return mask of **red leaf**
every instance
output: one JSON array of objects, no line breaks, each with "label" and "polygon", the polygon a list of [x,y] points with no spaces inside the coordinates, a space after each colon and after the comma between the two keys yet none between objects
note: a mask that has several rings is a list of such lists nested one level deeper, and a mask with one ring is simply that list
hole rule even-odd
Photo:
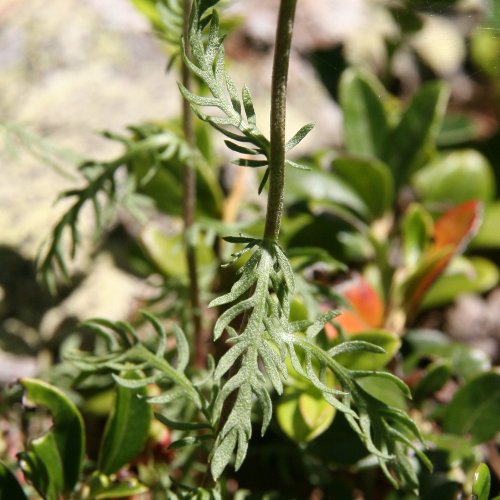
[{"label": "red leaf", "polygon": [[[378,294],[370,284],[360,274],[355,274],[351,279],[336,287],[336,291],[345,298],[351,309],[343,310],[341,314],[334,320],[348,333],[352,333],[359,332],[381,327],[384,320],[384,305]],[[331,338],[336,337],[336,329],[331,325],[326,325],[326,334]]]},{"label": "red leaf", "polygon": [[455,254],[461,253],[475,234],[479,228],[482,217],[482,203],[476,200],[472,200],[461,204],[445,212],[436,222],[434,228],[434,243],[433,247],[442,248],[449,245],[453,246]]},{"label": "red leaf", "polygon": [[414,275],[409,280],[406,292],[406,300],[408,316],[412,317],[415,313],[426,292],[446,268],[454,256],[463,252],[470,240],[478,230],[482,219],[482,202],[472,200],[461,204],[445,212],[434,224],[434,242],[424,255],[422,261]]}]

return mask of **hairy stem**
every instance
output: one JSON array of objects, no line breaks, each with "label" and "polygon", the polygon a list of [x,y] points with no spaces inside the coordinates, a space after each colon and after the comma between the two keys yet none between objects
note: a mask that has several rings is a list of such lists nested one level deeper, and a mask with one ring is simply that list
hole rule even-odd
[{"label": "hairy stem", "polygon": [[285,134],[286,112],[286,100],[288,72],[294,18],[297,0],[281,0],[277,28],[272,78],[271,125],[271,141],[269,170],[270,168],[270,179],[264,238],[274,241],[278,240],[283,207],[285,171]]},{"label": "hairy stem", "polygon": [[[202,329],[201,306],[197,269],[196,246],[190,233],[195,220],[196,198],[196,172],[193,161],[188,161],[185,166],[183,177],[183,215],[187,265],[188,269],[192,320],[194,329],[195,349],[195,362],[198,367],[204,367],[206,363],[206,340]],[[193,125],[192,113],[189,103],[183,98],[182,103],[182,117],[183,131],[187,142],[193,149],[195,146],[195,137]],[[191,0],[184,0],[183,7],[183,36],[187,39],[188,35]],[[192,84],[190,71],[184,62],[182,68],[182,83],[186,89],[191,90]]]}]

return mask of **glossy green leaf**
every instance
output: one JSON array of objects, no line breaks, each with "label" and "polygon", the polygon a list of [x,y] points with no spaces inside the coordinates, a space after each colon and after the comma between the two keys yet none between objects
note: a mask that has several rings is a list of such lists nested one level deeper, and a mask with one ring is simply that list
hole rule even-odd
[{"label": "glossy green leaf", "polygon": [[492,77],[497,78],[500,76],[500,69],[498,66],[498,61],[500,54],[500,39],[496,36],[492,36],[493,28],[486,28],[484,29],[477,29],[475,30],[471,39],[471,52],[475,65],[480,67],[481,70]]},{"label": "glossy green leaf", "polygon": [[303,443],[310,441],[326,430],[332,422],[335,415],[335,408],[325,401],[320,391],[311,386],[306,390],[295,387],[287,387],[277,404],[276,410],[276,414],[279,425],[286,435],[296,442]]},{"label": "glossy green leaf", "polygon": [[491,439],[500,431],[500,396],[500,374],[492,372],[482,374],[466,382],[455,394],[452,400],[445,409],[443,417],[444,431],[462,435],[470,435],[473,443],[482,443]]},{"label": "glossy green leaf", "polygon": [[344,119],[344,130],[346,147],[349,152],[356,154],[365,155],[372,158],[381,158],[389,135],[389,125],[383,102],[386,93],[381,84],[372,76],[359,70],[349,69],[343,73],[340,83],[339,95]]},{"label": "glossy green leaf", "polygon": [[143,229],[141,233],[141,244],[151,259],[162,272],[165,276],[175,276],[177,277],[186,276],[187,270],[187,265],[182,235],[169,236],[165,235],[156,225],[148,224]]},{"label": "glossy green leaf", "polygon": [[413,178],[412,182],[419,196],[424,202],[431,203],[435,202],[456,204],[473,199],[488,202],[492,200],[495,194],[495,180],[493,170],[487,159],[476,150],[463,150],[452,152],[440,157],[417,172]]},{"label": "glossy green leaf", "polygon": [[490,472],[488,467],[485,463],[481,463],[476,469],[474,473],[473,483],[472,488],[472,493],[475,500],[489,500],[489,496],[491,485],[491,479]]},{"label": "glossy green leaf", "polygon": [[143,485],[132,479],[125,482],[121,482],[117,484],[113,484],[109,486],[109,487],[98,493],[93,497],[96,500],[112,499],[121,498],[135,498],[136,495],[142,495],[148,492],[148,488]]},{"label": "glossy green leaf", "polygon": [[381,158],[391,169],[394,176],[396,187],[399,187],[406,182],[417,166],[427,146],[435,141],[441,125],[448,99],[449,91],[442,82],[432,82],[424,85],[413,97],[398,124],[392,132],[387,142],[387,146]]},{"label": "glossy green leaf", "polygon": [[350,336],[350,340],[363,341],[371,343],[384,349],[384,353],[357,352],[341,354],[334,359],[351,370],[376,370],[384,368],[399,350],[401,343],[399,336],[392,332],[384,330],[373,330],[371,331],[360,332]]},{"label": "glossy green leaf", "polygon": [[309,316],[307,307],[302,298],[296,296],[291,300],[290,311],[290,318],[289,316],[291,322],[296,321],[307,320]]},{"label": "glossy green leaf", "polygon": [[452,369],[451,362],[439,360],[429,365],[426,369],[425,374],[417,383],[413,391],[413,396],[416,401],[420,401],[432,395],[443,387],[452,375]]},{"label": "glossy green leaf", "polygon": [[[139,396],[146,396],[146,388],[131,389],[117,385],[117,395],[114,409],[107,422],[101,445],[98,462],[98,469],[106,474],[111,474],[117,471],[137,456],[142,449],[146,441],[152,416],[152,408],[145,398]],[[123,378],[134,380],[140,378],[134,371],[122,375]]]},{"label": "glossy green leaf", "polygon": [[401,225],[405,263],[408,268],[414,268],[418,263],[421,256],[429,245],[433,230],[433,224],[432,217],[422,205],[413,202],[408,208],[403,218]]},{"label": "glossy green leaf", "polygon": [[287,189],[285,193],[285,200],[289,204],[307,200],[326,201],[341,205],[354,211],[364,217],[370,218],[370,210],[367,203],[356,190],[354,186],[351,186],[339,176],[334,173],[323,171],[316,167],[309,172],[305,173],[291,168],[287,173]]},{"label": "glossy green leaf", "polygon": [[485,207],[483,221],[476,236],[471,243],[471,247],[477,248],[492,249],[500,248],[500,202],[495,202]]},{"label": "glossy green leaf", "polygon": [[365,159],[358,157],[339,157],[333,161],[332,166],[334,173],[359,195],[368,207],[370,214],[370,219],[377,219],[384,215],[384,213],[392,207],[394,196],[394,188],[391,174],[387,166],[376,160]]},{"label": "glossy green leaf", "polygon": [[27,497],[23,490],[21,486],[14,475],[4,463],[0,462],[0,500],[27,500]]},{"label": "glossy green leaf", "polygon": [[335,408],[325,401],[322,394],[311,392],[305,392],[300,395],[298,403],[300,412],[306,424],[312,431],[308,440],[315,438],[327,428],[333,420],[335,413]]},{"label": "glossy green leaf", "polygon": [[491,363],[488,356],[482,351],[460,343],[455,342],[451,342],[449,337],[440,331],[432,330],[410,330],[406,332],[405,341],[409,343],[413,351],[405,357],[404,364],[404,369],[407,374],[415,369],[422,358],[429,358],[435,360],[443,360],[449,362],[452,367],[453,373],[467,380],[491,369]]},{"label": "glossy green leaf", "polygon": [[439,277],[426,294],[421,305],[421,309],[427,309],[446,304],[451,302],[461,294],[468,293],[482,293],[491,289],[498,283],[499,277],[499,273],[498,269],[492,262],[480,257],[473,257],[469,258],[461,257],[455,259],[443,275]]},{"label": "glossy green leaf", "polygon": [[475,123],[469,116],[460,114],[447,113],[443,120],[442,125],[436,140],[439,146],[449,146],[461,144],[472,141],[474,139],[478,137],[479,129]]},{"label": "glossy green leaf", "polygon": [[[46,441],[41,442],[39,438],[33,442],[33,446],[28,448],[28,453],[32,453],[38,463],[43,460],[44,456],[51,457],[51,463],[44,464],[51,473],[56,466],[56,462],[62,465],[63,479],[63,490],[67,492],[71,491],[79,480],[83,464],[85,441],[83,420],[77,408],[62,391],[46,383],[39,380],[25,378],[20,381],[25,389],[25,401],[29,404],[40,405],[48,408],[53,417],[53,426],[45,436]],[[58,459],[54,455],[51,442],[57,447]],[[44,455],[39,455],[43,449]]]},{"label": "glossy green leaf", "polygon": [[132,477],[122,481],[113,480],[104,474],[97,472],[95,472],[91,477],[88,483],[88,497],[97,500],[120,498],[131,498],[145,493],[149,490],[145,486],[137,481],[137,479]]},{"label": "glossy green leaf", "polygon": [[64,489],[64,474],[63,465],[54,434],[50,432],[41,437],[33,440],[32,440],[27,451],[19,453],[20,465],[25,475],[42,497],[48,500],[58,500]]},{"label": "glossy green leaf", "polygon": [[368,393],[372,396],[388,405],[404,410],[407,408],[407,402],[405,397],[400,388],[391,380],[373,376],[369,376],[358,379],[359,385]]}]

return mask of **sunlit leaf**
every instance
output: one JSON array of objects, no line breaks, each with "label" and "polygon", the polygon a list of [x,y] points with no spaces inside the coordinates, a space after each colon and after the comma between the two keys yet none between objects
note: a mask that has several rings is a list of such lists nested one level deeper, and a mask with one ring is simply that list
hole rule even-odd
[{"label": "sunlit leaf", "polygon": [[478,229],[481,222],[482,210],[482,203],[473,200],[459,205],[447,211],[435,222],[433,243],[423,255],[417,268],[407,279],[403,286],[404,303],[410,317],[414,315],[426,293],[439,276],[446,268],[454,256],[462,252]]},{"label": "sunlit leaf", "polygon": [[431,215],[420,204],[414,203],[409,206],[402,220],[401,225],[403,249],[405,260],[405,265],[410,269],[416,266],[425,250],[429,245],[433,230],[433,223]]},{"label": "sunlit leaf", "polygon": [[413,97],[398,124],[391,133],[387,141],[385,151],[380,158],[390,167],[394,175],[395,183],[398,188],[407,181],[409,176],[415,169],[427,145],[434,142],[439,132],[448,99],[449,91],[442,82],[431,82],[422,86]]},{"label": "sunlit leaf", "polygon": [[500,248],[500,202],[495,202],[485,207],[483,220],[478,232],[471,242],[471,247],[475,248],[492,249]]},{"label": "sunlit leaf", "polygon": [[490,472],[488,466],[484,463],[482,463],[475,469],[472,487],[472,493],[476,498],[476,500],[489,500],[489,496],[491,485],[491,477]]},{"label": "sunlit leaf", "polygon": [[442,156],[417,172],[413,178],[412,182],[420,198],[427,203],[437,202],[459,204],[473,199],[485,202],[491,201],[495,193],[495,180],[492,168],[487,159],[475,150],[462,150],[452,152]]},{"label": "sunlit leaf", "polygon": [[359,157],[339,157],[334,160],[332,164],[333,172],[338,176],[363,199],[370,211],[370,219],[375,219],[384,215],[384,213],[392,207],[394,195],[394,188],[391,174],[387,166],[380,162],[375,160],[364,159]]},{"label": "sunlit leaf", "polygon": [[89,498],[99,500],[121,498],[131,498],[145,493],[149,490],[144,485],[138,482],[136,478],[131,477],[121,481],[115,479],[113,480],[104,474],[96,472],[92,477],[89,485],[90,489],[89,494]]},{"label": "sunlit leaf", "polygon": [[[341,313],[334,321],[347,331],[345,332],[353,333],[371,330],[382,326],[384,319],[384,311],[385,307],[381,299],[378,294],[368,282],[360,274],[355,274],[352,278],[344,282],[336,287],[336,291],[343,297],[350,307],[350,309],[342,309]],[[334,328],[327,324],[327,332],[330,337],[336,336]]]},{"label": "sunlit leaf", "polygon": [[[187,269],[184,239],[181,234],[167,235],[155,222],[150,222],[143,227],[140,236],[140,242],[149,257],[155,265],[165,276],[170,277],[185,278],[187,275]],[[201,269],[214,263],[214,252],[206,243],[200,235],[197,239],[197,262]]]},{"label": "sunlit leaf", "polygon": [[385,148],[389,133],[389,125],[383,102],[385,91],[382,86],[373,76],[358,70],[349,69],[343,73],[339,91],[344,120],[345,141],[347,150],[352,153],[380,159]]},{"label": "sunlit leaf", "polygon": [[394,356],[398,351],[401,345],[401,340],[399,336],[392,332],[384,330],[373,330],[369,331],[357,332],[348,338],[357,341],[365,341],[376,346],[383,348],[385,352],[381,353],[357,352],[342,354],[335,358],[338,362],[352,370],[376,370],[384,368],[387,364]]},{"label": "sunlit leaf", "polygon": [[279,424],[284,433],[293,440],[299,443],[304,443],[313,439],[318,436],[327,429],[333,420],[335,415],[335,409],[329,403],[325,401],[320,391],[311,386],[308,390],[300,389],[288,386],[278,402],[276,409],[276,415]]},{"label": "sunlit leaf", "polygon": [[486,259],[479,257],[463,258],[456,257],[441,276],[431,286],[425,296],[420,306],[423,310],[448,304],[461,294],[472,293],[483,293],[495,287],[499,280],[499,272],[497,266]]}]

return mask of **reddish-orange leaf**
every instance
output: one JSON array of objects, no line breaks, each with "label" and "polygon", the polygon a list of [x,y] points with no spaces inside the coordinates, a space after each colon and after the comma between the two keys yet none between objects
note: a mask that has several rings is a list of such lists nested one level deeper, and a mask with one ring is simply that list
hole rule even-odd
[{"label": "reddish-orange leaf", "polygon": [[[339,294],[343,296],[351,308],[344,310],[335,320],[347,333],[354,333],[382,327],[384,319],[384,305],[378,294],[370,284],[360,274],[355,274],[352,278],[338,286],[336,290]],[[336,337],[336,332],[332,325],[327,325],[326,330],[327,335],[331,338]]]},{"label": "reddish-orange leaf", "polygon": [[442,248],[449,245],[453,246],[455,254],[463,251],[470,240],[475,234],[479,228],[482,216],[482,203],[476,200],[472,200],[461,204],[447,211],[435,222],[434,231],[434,247]]},{"label": "reddish-orange leaf", "polygon": [[434,224],[434,242],[424,255],[422,261],[414,276],[415,280],[409,279],[411,285],[407,291],[407,308],[409,317],[413,316],[425,294],[438,277],[446,268],[454,256],[462,252],[479,228],[482,216],[482,202],[472,200],[461,204],[447,211]]}]

